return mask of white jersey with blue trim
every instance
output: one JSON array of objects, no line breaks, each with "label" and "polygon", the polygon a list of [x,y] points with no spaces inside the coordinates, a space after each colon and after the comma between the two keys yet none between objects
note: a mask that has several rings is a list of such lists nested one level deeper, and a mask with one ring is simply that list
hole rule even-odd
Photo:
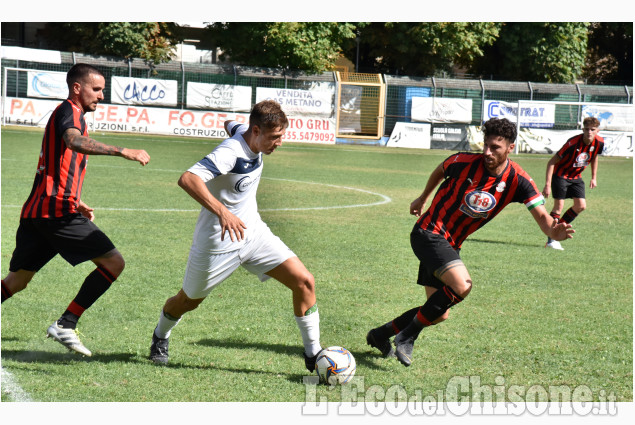
[{"label": "white jersey with blue trim", "polygon": [[[187,170],[200,177],[205,183],[210,193],[226,207],[233,214],[240,218],[247,227],[245,231],[245,238],[255,231],[262,222],[257,206],[256,194],[262,171],[262,153],[253,153],[242,136],[249,127],[245,124],[231,122],[228,128],[231,137],[226,139],[209,154]],[[225,231],[224,240],[221,242],[221,228],[218,216],[202,207],[196,226],[193,239],[193,247],[201,251],[216,253],[227,252],[241,248],[245,240],[232,242],[229,233]]]}]

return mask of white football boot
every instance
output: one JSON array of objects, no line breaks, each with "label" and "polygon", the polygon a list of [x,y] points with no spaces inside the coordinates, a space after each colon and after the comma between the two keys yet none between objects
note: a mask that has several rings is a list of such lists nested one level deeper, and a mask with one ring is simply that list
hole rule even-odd
[{"label": "white football boot", "polygon": [[551,248],[557,250],[564,250],[559,241],[551,239],[548,239],[547,243],[546,243],[545,247]]},{"label": "white football boot", "polygon": [[49,337],[67,347],[68,349],[87,356],[91,356],[92,354],[81,342],[79,338],[79,333],[77,329],[68,329],[60,327],[56,321],[47,329],[47,339]]}]

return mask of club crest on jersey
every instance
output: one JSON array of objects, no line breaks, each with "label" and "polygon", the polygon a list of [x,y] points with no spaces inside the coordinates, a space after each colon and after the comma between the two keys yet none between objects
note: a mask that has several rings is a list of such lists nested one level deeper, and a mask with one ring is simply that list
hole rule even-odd
[{"label": "club crest on jersey", "polygon": [[496,191],[500,193],[504,191],[506,187],[506,183],[503,181],[500,181],[496,187]]},{"label": "club crest on jersey", "polygon": [[574,165],[576,167],[584,167],[588,166],[589,155],[585,152],[583,152],[577,156]]},{"label": "club crest on jersey", "polygon": [[250,176],[246,176],[242,178],[235,184],[235,190],[238,192],[245,192],[248,188],[250,186],[256,181],[252,180]]},{"label": "club crest on jersey", "polygon": [[491,193],[475,190],[477,191],[472,191],[466,194],[464,198],[464,203],[461,204],[460,209],[464,214],[474,218],[487,218],[489,214],[487,213],[490,211],[496,206],[496,199]]}]

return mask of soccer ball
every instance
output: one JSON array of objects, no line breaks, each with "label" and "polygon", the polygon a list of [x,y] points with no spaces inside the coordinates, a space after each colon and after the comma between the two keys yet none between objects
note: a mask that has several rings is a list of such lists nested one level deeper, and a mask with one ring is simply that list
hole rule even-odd
[{"label": "soccer ball", "polygon": [[344,384],[350,381],[354,376],[356,369],[356,363],[352,354],[345,348],[338,346],[331,346],[321,351],[316,360],[316,370],[321,381],[330,385]]}]

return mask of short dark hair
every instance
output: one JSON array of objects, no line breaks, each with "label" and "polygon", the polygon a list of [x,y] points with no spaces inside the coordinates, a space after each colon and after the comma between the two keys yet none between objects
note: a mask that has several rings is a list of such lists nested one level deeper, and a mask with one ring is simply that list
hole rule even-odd
[{"label": "short dark hair", "polygon": [[98,69],[91,65],[83,63],[80,63],[73,65],[67,73],[66,80],[69,89],[71,89],[74,83],[82,81],[91,74],[95,74],[99,75],[103,77],[103,73]]},{"label": "short dark hair", "polygon": [[265,100],[254,105],[250,113],[249,122],[250,126],[257,125],[261,130],[270,129],[268,130],[275,129],[279,127],[284,128],[288,127],[288,119],[281,107],[279,103],[273,100]]},{"label": "short dark hair", "polygon": [[505,118],[492,118],[483,124],[482,130],[486,139],[489,136],[498,136],[502,137],[508,140],[511,144],[515,142],[517,136],[517,132],[516,125],[507,119]]},{"label": "short dark hair", "polygon": [[596,117],[590,116],[591,117],[586,117],[583,121],[583,127],[588,125],[594,127],[598,127],[600,126],[600,122]]}]

